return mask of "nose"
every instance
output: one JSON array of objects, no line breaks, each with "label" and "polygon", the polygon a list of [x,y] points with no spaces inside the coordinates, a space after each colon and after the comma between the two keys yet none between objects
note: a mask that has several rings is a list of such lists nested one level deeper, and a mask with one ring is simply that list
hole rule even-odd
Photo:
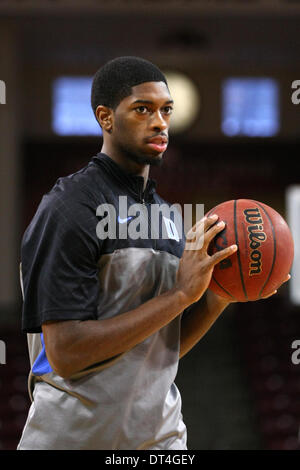
[{"label": "nose", "polygon": [[161,112],[159,110],[152,115],[151,127],[157,131],[161,131],[166,129],[168,128],[168,124],[165,119]]}]

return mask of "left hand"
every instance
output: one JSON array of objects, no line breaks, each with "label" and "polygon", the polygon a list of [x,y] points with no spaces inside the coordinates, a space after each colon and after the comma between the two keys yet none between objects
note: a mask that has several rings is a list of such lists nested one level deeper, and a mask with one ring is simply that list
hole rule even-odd
[{"label": "left hand", "polygon": [[[238,301],[236,300],[226,299],[216,294],[212,291],[209,288],[208,291],[210,291],[211,294],[215,294],[214,295],[220,304],[224,304],[224,308],[231,303],[238,303]],[[267,299],[276,294],[277,292],[277,290],[276,290],[271,293],[256,300],[258,300]],[[288,275],[281,285],[282,285],[288,281],[290,280],[291,276],[289,273]]]},{"label": "left hand", "polygon": [[[277,290],[274,291],[268,295],[263,297],[260,298],[262,299],[266,299],[272,296],[277,293]],[[291,276],[289,273],[286,279],[285,279],[281,285],[290,280]]]}]

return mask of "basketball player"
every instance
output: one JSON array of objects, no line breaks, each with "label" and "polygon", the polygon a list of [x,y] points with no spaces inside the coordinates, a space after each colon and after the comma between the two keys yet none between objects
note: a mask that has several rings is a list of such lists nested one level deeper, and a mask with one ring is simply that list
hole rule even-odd
[{"label": "basketball player", "polygon": [[98,207],[114,207],[116,215],[117,235],[133,218],[119,215],[119,196],[126,196],[128,205],[140,203],[144,208],[142,216],[149,222],[151,205],[167,204],[156,192],[154,181],[149,178],[149,166],[161,164],[168,141],[168,133],[173,103],[165,77],[153,63],[135,57],[122,57],[108,62],[95,75],[92,88],[92,107],[103,132],[102,152],[92,158],[88,165],[76,173],[58,180],[52,190],[44,196],[22,240],[21,261],[21,278],[24,298],[22,328],[27,333],[31,366],[29,385],[32,402],[18,449],[96,449],[115,450],[164,449],[183,450],[187,448],[186,427],[182,419],[180,394],[174,382],[179,359],[191,349],[208,330],[229,303],[207,290],[215,264],[234,253],[238,247],[231,246],[210,257],[207,252],[208,243],[224,228],[224,223],[213,217],[202,219],[195,228],[197,237],[202,237],[203,247],[197,250],[189,250],[183,235],[177,226],[179,237],[161,235],[165,220],[160,218],[159,227],[149,227],[149,233],[157,232],[161,236],[149,238],[98,237],[97,225],[102,219],[96,213]]}]

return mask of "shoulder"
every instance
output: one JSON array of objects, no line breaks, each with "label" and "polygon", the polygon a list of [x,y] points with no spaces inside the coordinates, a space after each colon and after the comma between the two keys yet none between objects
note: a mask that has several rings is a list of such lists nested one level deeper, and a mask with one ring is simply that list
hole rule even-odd
[{"label": "shoulder", "polygon": [[63,205],[68,201],[72,201],[75,203],[89,203],[91,204],[96,203],[103,198],[103,178],[100,170],[91,162],[87,166],[76,172],[67,176],[58,178],[55,184],[49,192],[44,197],[46,202],[50,203],[54,201]]},{"label": "shoulder", "polygon": [[90,164],[75,173],[59,178],[49,192],[44,194],[31,221],[25,231],[23,237],[23,242],[38,239],[47,233],[47,237],[55,232],[57,237],[64,236],[68,233],[82,233],[82,231],[93,234],[98,220],[96,215],[97,207],[105,200],[102,189],[100,173],[95,166]]},{"label": "shoulder", "polygon": [[79,221],[82,216],[84,217],[89,213],[96,214],[96,207],[104,201],[103,187],[101,173],[93,164],[90,164],[80,170],[72,174],[59,178],[49,192],[44,194],[36,212],[36,217],[55,216]]}]

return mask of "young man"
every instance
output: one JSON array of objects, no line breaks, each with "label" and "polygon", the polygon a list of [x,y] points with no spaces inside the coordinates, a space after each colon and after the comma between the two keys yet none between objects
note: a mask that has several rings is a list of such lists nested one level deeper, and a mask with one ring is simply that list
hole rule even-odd
[{"label": "young man", "polygon": [[[160,164],[168,142],[168,132],[173,103],[164,75],[156,66],[140,58],[124,57],[109,62],[95,74],[92,90],[92,104],[95,115],[103,131],[103,149],[83,170],[64,178],[60,178],[50,192],[45,195],[22,240],[21,273],[24,299],[22,331],[27,332],[31,367],[29,382],[32,403],[18,449],[187,449],[186,428],[182,419],[180,394],[174,382],[180,357],[187,353],[207,331],[229,303],[207,290],[215,264],[234,253],[236,246],[231,246],[212,256],[207,253],[208,244],[225,226],[214,218],[203,218],[193,230],[201,248],[189,250],[190,233],[186,244],[178,226],[179,237],[165,230],[169,236],[162,236],[164,226],[172,223],[167,217],[161,217],[157,227],[151,222],[150,211],[155,204],[159,207],[166,203],[156,194],[154,182],[149,178],[149,166]],[[141,205],[139,223],[146,226],[150,237],[126,237],[119,235],[136,222],[135,217],[119,214],[120,197],[126,197],[127,208],[137,204]],[[99,224],[112,207],[116,216],[114,228],[106,238]]]}]

